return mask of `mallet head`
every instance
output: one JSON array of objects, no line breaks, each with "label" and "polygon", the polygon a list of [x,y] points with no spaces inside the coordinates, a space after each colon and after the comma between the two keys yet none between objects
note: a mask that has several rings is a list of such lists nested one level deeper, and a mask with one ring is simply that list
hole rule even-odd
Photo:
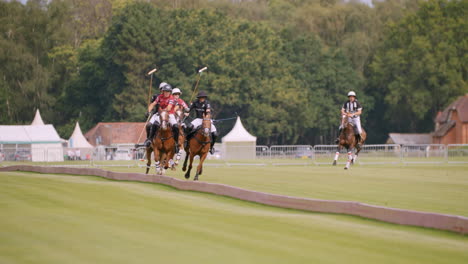
[{"label": "mallet head", "polygon": [[155,67],[154,69],[148,72],[147,75],[150,75],[157,71],[157,70]]},{"label": "mallet head", "polygon": [[208,69],[206,68],[208,67],[205,67],[201,69],[198,71],[200,73]]}]

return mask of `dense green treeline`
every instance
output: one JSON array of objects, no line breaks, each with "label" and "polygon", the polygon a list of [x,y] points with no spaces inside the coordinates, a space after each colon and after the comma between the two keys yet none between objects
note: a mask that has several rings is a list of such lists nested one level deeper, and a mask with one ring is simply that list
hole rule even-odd
[{"label": "dense green treeline", "polygon": [[[353,0],[347,3],[334,0],[287,1],[283,0],[236,2],[219,0],[215,1],[155,0],[151,1],[109,0],[84,1],[80,0],[30,0],[25,4],[0,1],[0,124],[30,123],[35,108],[40,108],[44,119],[56,125],[62,137],[69,137],[75,121],[79,120],[84,131],[100,121],[144,121],[149,79],[144,73],[157,66],[159,70],[154,79],[155,87],[163,80],[183,89],[183,98],[189,100],[198,68],[208,65],[209,71],[203,75],[200,87],[209,93],[217,119],[239,114],[251,132],[257,136],[260,144],[330,143],[335,135],[339,120],[339,110],[348,90],[355,90],[365,109],[363,123],[370,131],[370,142],[382,142],[388,132],[431,132],[434,114],[458,96],[467,92],[467,0],[436,0],[422,1],[390,0],[374,3],[373,8]],[[219,123],[222,133],[227,133],[233,122]]]}]

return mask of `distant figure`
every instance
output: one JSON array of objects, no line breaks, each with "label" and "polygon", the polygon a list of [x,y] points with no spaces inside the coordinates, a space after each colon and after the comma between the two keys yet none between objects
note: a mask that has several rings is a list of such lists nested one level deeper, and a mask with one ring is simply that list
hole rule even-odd
[{"label": "distant figure", "polygon": [[[356,134],[356,138],[357,144],[355,145],[359,148],[361,144],[362,138],[362,131],[360,119],[360,115],[362,114],[362,107],[361,105],[356,98],[356,93],[353,91],[349,91],[348,96],[349,100],[343,104],[341,111],[342,117],[343,119],[347,117],[348,118],[348,122],[355,126],[358,133]],[[340,135],[343,128],[343,122],[341,122],[339,129],[338,135]],[[338,137],[335,142],[335,143],[339,144],[339,137]]]},{"label": "distant figure", "polygon": [[77,149],[75,152],[76,161],[77,160],[81,160],[81,153],[80,149]]},{"label": "distant figure", "polygon": [[70,148],[67,152],[69,159],[70,160],[74,160],[75,154],[73,150],[71,149]]}]

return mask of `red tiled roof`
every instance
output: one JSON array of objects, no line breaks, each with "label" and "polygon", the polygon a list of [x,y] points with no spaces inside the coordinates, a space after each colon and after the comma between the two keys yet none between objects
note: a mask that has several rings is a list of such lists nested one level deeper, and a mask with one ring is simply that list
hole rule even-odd
[{"label": "red tiled roof", "polygon": [[459,118],[460,118],[461,122],[468,122],[468,94],[463,96],[462,96],[448,106],[441,114],[437,116],[436,121],[438,123],[445,123],[449,121],[450,121],[452,111],[456,110]]},{"label": "red tiled roof", "polygon": [[[145,126],[144,122],[101,122],[91,129],[85,134],[85,138],[94,146],[99,145],[132,144],[145,142],[144,141],[146,138],[146,133],[143,131]],[[140,135],[141,134],[140,142],[137,142]]]}]

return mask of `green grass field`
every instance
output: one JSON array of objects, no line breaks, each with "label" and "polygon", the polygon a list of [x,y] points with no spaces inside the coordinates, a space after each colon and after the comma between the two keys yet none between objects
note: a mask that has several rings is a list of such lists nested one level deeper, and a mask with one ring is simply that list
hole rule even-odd
[{"label": "green grass field", "polygon": [[[17,172],[0,172],[0,263],[465,263],[468,258],[468,237],[453,233],[420,228],[395,225],[348,216],[312,213],[275,208],[213,195],[175,190],[161,185],[130,182],[119,182],[94,177],[40,174]],[[297,183],[291,189],[284,183],[299,179],[295,174],[312,168],[280,168],[284,173],[283,188],[276,187],[278,179],[265,185],[268,190],[290,189],[292,193],[301,194]],[[256,173],[269,175],[267,170],[237,168],[232,171],[247,182],[246,187],[257,187],[261,181],[247,181],[247,177],[257,178]],[[239,183],[240,179],[229,178],[227,170],[207,168],[206,180]],[[313,182],[316,171],[312,171],[303,177]],[[359,169],[355,169],[345,177],[355,177]]]},{"label": "green grass field", "polygon": [[[227,184],[253,190],[277,194],[322,199],[357,201],[377,205],[398,208],[468,216],[468,164],[462,166],[442,165],[423,165],[401,166],[390,165],[384,166],[377,165],[371,166],[355,166],[346,172],[342,166],[254,166],[214,167],[206,166],[200,180],[208,182]],[[109,167],[110,170],[121,171],[144,172],[144,168],[135,168]],[[184,179],[182,170],[166,172],[168,176]],[[154,173],[153,167],[150,173]]]}]

